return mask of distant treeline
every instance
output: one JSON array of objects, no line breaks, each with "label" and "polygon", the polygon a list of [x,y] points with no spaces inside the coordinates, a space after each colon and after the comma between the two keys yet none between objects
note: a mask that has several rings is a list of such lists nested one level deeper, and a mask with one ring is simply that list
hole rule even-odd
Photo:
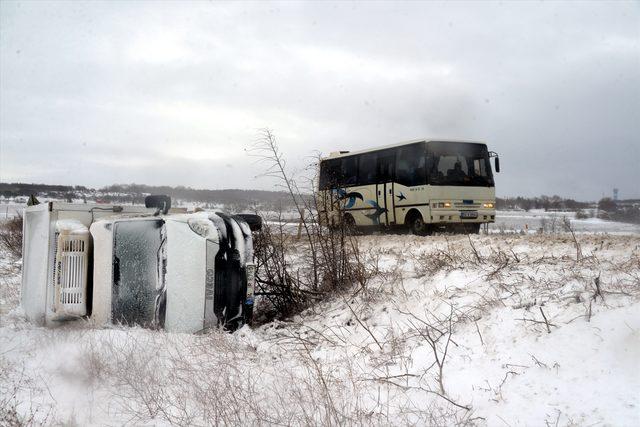
[{"label": "distant treeline", "polygon": [[289,209],[292,203],[288,194],[282,191],[228,189],[220,190],[196,189],[188,187],[153,186],[138,184],[116,184],[98,189],[89,188],[82,186],[71,186],[40,184],[12,183],[0,183],[0,195],[6,198],[27,197],[33,194],[37,197],[67,200],[87,199],[104,202],[143,204],[145,196],[151,194],[166,194],[176,201],[180,201],[204,204],[209,206],[222,204],[239,209],[249,209],[257,205],[262,209]]},{"label": "distant treeline", "polygon": [[640,223],[640,199],[632,199],[615,201],[610,198],[604,198],[597,202],[581,202],[570,199],[566,199],[556,195],[552,196],[543,196],[531,198],[518,197],[496,198],[496,208],[500,210],[519,209],[527,211],[531,209],[543,209],[546,211],[573,211],[577,212],[577,218],[585,218],[598,216],[598,218],[625,222]]},{"label": "distant treeline", "polygon": [[179,199],[184,201],[216,204],[249,206],[254,205],[268,205],[276,208],[280,206],[287,207],[291,204],[289,194],[282,191],[227,189],[219,190],[197,189],[181,186],[174,187],[166,186],[153,186],[134,184],[116,184],[99,189],[99,192],[103,194],[103,197],[112,197],[116,199],[125,195],[131,197],[134,201],[144,203],[144,197],[149,194],[164,194],[169,196],[173,199]]},{"label": "distant treeline", "polygon": [[596,206],[596,202],[582,202],[571,199],[567,199],[556,195],[550,196],[542,195],[542,196],[530,198],[518,197],[496,198],[496,208],[501,210],[510,209],[521,209],[527,211],[531,209],[558,210],[574,211],[591,208]]},{"label": "distant treeline", "polygon": [[82,192],[95,191],[82,186],[67,186],[59,185],[37,184],[15,183],[0,183],[0,194],[6,198],[25,196],[29,196],[32,194],[43,196],[56,195],[77,192]]},{"label": "distant treeline", "polygon": [[598,203],[598,218],[640,224],[640,199],[635,199],[616,201],[609,198],[603,198]]}]

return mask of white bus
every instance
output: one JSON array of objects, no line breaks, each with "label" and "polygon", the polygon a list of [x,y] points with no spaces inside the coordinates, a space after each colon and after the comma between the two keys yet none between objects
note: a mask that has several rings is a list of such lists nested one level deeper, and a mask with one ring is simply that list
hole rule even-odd
[{"label": "white bus", "polygon": [[488,151],[486,144],[462,141],[415,140],[399,144],[355,152],[336,152],[320,161],[319,194],[319,215],[322,222],[328,225],[335,225],[341,222],[350,227],[365,228],[377,228],[408,227],[414,234],[423,235],[439,229],[464,231],[477,234],[481,224],[495,222],[495,189],[490,157],[495,157],[495,170],[499,173],[499,159],[495,153]]}]

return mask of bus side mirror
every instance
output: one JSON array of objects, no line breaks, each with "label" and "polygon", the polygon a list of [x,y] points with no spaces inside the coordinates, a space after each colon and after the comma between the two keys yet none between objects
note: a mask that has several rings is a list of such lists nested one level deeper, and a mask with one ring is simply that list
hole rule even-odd
[{"label": "bus side mirror", "polygon": [[500,164],[499,157],[495,157],[495,169],[496,173],[499,173],[500,171]]}]

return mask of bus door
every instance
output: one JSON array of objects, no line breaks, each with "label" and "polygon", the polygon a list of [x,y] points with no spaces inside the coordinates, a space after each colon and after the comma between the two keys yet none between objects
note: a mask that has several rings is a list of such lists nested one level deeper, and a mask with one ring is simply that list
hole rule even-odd
[{"label": "bus door", "polygon": [[377,191],[377,202],[379,206],[378,212],[380,213],[379,220],[379,224],[388,226],[395,223],[394,194],[395,157],[395,151],[389,150],[379,152],[377,161],[378,169],[377,174],[378,178]]}]

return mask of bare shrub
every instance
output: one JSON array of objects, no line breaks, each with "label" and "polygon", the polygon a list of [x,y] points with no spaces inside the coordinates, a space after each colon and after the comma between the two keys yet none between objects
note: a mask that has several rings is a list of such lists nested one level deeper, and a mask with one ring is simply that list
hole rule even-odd
[{"label": "bare shrub", "polygon": [[[269,303],[269,307],[265,308],[263,303],[260,312],[265,320],[276,317],[280,318],[287,317],[299,311],[305,307],[309,298],[301,287],[298,274],[294,275],[295,267],[289,263],[287,255],[289,245],[295,244],[293,237],[282,230],[283,225],[281,221],[274,231],[268,224],[264,224],[262,230],[255,235],[254,242],[254,252],[257,270],[257,294],[263,296],[263,300]],[[259,323],[259,317],[254,320]]]},{"label": "bare shrub", "polygon": [[559,216],[555,214],[548,217],[544,216],[540,219],[541,231],[543,233],[555,234],[558,233],[563,229],[564,225],[564,220]]},{"label": "bare shrub", "polygon": [[2,355],[0,355],[0,426],[18,427],[32,425],[48,425],[53,423],[55,415],[55,408],[48,405],[39,405],[32,400],[32,396],[42,395],[48,389],[46,384],[42,385],[37,383],[34,379],[29,376],[22,364],[22,366],[10,361]]},{"label": "bare shrub", "polygon": [[581,247],[577,239],[571,224],[571,220],[567,217],[563,217],[563,224],[565,231],[569,231],[570,232],[576,248],[576,261],[580,261],[582,258],[582,252]]},{"label": "bare shrub", "polygon": [[266,172],[262,175],[278,179],[281,186],[287,191],[299,216],[302,237],[299,241],[284,229],[283,222],[279,217],[276,226],[265,225],[257,237],[255,251],[257,267],[257,294],[264,296],[271,306],[271,315],[266,317],[286,317],[298,312],[316,301],[333,292],[347,289],[354,284],[365,287],[369,276],[356,240],[344,222],[332,227],[322,226],[318,214],[318,200],[313,179],[308,183],[310,196],[304,194],[286,170],[286,162],[273,133],[265,128],[250,152],[266,165]]},{"label": "bare shrub", "polygon": [[177,425],[243,425],[266,424],[291,425],[334,425],[350,424],[371,413],[371,408],[365,405],[362,398],[365,394],[362,381],[358,381],[351,359],[344,357],[334,363],[321,362],[312,352],[313,348],[302,338],[292,337],[299,350],[289,351],[286,360],[269,355],[262,356],[249,347],[240,344],[227,334],[215,332],[194,338],[176,335],[156,334],[126,334],[122,336],[120,330],[103,337],[87,348],[87,352],[93,353],[91,365],[98,366],[103,385],[115,394],[112,399],[117,413],[112,414],[134,423],[159,422],[165,421]]},{"label": "bare shrub", "polygon": [[428,384],[421,386],[422,390],[436,395],[458,408],[469,411],[472,407],[457,403],[449,397],[446,391],[444,383],[444,370],[449,349],[450,344],[458,345],[452,340],[455,324],[462,320],[455,311],[453,305],[449,305],[449,314],[442,316],[425,310],[425,320],[411,312],[405,312],[399,309],[397,310],[402,314],[408,316],[407,323],[410,327],[410,331],[423,339],[431,349],[433,354],[434,362],[429,366],[421,377],[422,379],[433,369],[435,369],[434,377],[437,387],[432,387]]},{"label": "bare shrub", "polygon": [[5,308],[9,309],[19,305],[20,297],[20,266],[15,263],[0,262],[0,313],[4,313]]},{"label": "bare shrub", "polygon": [[587,219],[592,217],[593,215],[583,209],[580,209],[576,211],[576,219]]},{"label": "bare shrub", "polygon": [[22,258],[23,218],[19,213],[17,216],[0,222],[0,246],[6,250],[12,255],[17,258]]}]

